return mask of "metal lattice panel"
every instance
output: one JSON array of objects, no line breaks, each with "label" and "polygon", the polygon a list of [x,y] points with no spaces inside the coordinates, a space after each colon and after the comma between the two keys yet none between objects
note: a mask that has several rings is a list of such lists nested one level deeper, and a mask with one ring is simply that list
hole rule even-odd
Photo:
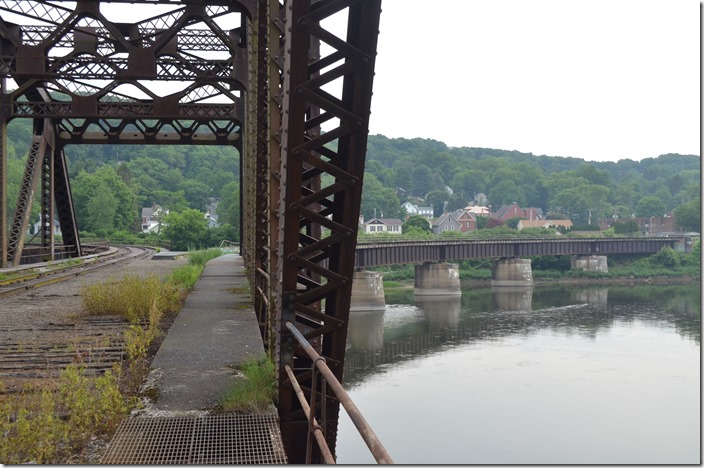
[{"label": "metal lattice panel", "polygon": [[108,464],[287,464],[275,414],[226,414],[217,415],[182,417],[142,417],[126,419],[119,427],[106,454],[101,463]]}]

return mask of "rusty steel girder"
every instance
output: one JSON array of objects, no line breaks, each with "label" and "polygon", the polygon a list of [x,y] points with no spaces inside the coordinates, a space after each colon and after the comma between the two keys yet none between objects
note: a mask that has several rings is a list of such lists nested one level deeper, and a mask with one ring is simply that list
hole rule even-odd
[{"label": "rusty steel girder", "polygon": [[[41,179],[42,244],[52,244],[53,211],[57,214],[65,243],[71,244],[76,255],[80,254],[78,228],[72,204],[64,148],[71,144],[204,144],[229,145],[242,152],[241,136],[244,119],[244,95],[249,84],[245,19],[253,16],[255,0],[170,1],[148,0],[137,2],[119,0],[66,2],[61,0],[1,0],[0,5],[0,77],[3,85],[0,97],[0,182],[0,234],[1,240],[0,267],[19,260],[32,201],[32,181]],[[35,148],[30,150],[22,194],[9,227],[6,186],[7,156],[4,142],[7,123],[14,118],[29,118],[42,122],[42,131],[51,132],[54,143],[53,151],[36,164]],[[130,11],[126,19],[115,20],[103,10],[103,5],[123,3]],[[155,9],[144,19],[139,19],[132,13],[145,6]]]},{"label": "rusty steel girder", "polygon": [[[311,381],[313,363],[284,325],[290,321],[325,359],[336,378],[342,380],[359,213],[361,199],[381,0],[295,1],[285,3],[281,138],[280,193],[279,199],[276,292],[280,305],[276,310],[277,350],[279,378],[279,409],[283,438],[290,461],[301,464],[305,459],[307,421],[291,385],[286,383],[285,365],[290,365],[305,392],[320,391],[323,383]],[[334,454],[339,404],[328,389],[328,399],[322,409],[326,437]],[[334,15],[346,18],[346,30],[341,38],[320,23]],[[312,41],[324,42],[326,53],[318,58]],[[320,450],[314,450],[312,462],[321,462]],[[323,134],[317,130],[324,122],[328,128]],[[325,88],[339,86],[337,95]],[[327,176],[324,186],[318,183],[322,175]]]}]

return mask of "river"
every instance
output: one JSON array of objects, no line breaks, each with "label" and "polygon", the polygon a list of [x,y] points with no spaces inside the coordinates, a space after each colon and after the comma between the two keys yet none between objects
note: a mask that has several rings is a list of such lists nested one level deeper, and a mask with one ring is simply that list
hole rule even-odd
[{"label": "river", "polygon": [[[411,290],[387,291],[385,311],[352,313],[350,318],[344,386],[396,463],[407,464],[701,464],[701,295],[699,285],[637,285],[584,288],[556,286],[519,289],[463,287],[462,296],[416,301]],[[341,410],[337,444],[338,464],[376,463],[345,412]]]}]

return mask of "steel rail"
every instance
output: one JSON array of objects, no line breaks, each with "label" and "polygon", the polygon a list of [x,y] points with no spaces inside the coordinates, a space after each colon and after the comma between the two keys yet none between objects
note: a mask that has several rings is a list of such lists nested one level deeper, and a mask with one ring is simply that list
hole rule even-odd
[{"label": "steel rail", "polygon": [[[95,270],[125,262],[131,260],[144,257],[150,253],[152,249],[144,248],[137,248],[142,251],[134,252],[134,248],[130,248],[127,252],[115,258],[94,261],[95,265],[91,264],[87,266],[84,264],[75,265],[37,274],[33,273],[4,281],[0,284],[3,286],[10,286],[15,283],[22,283],[21,286],[9,287],[0,290],[0,298],[5,297],[70,279],[89,273]],[[45,279],[41,279],[49,274],[53,278]],[[65,273],[79,268],[80,271],[75,272]]]},{"label": "steel rail", "polygon": [[335,396],[344,408],[377,462],[381,464],[394,464],[393,460],[364,417],[330,369],[324,359],[317,353],[299,330],[295,326],[292,322],[287,321],[285,326],[292,334],[301,347],[310,358],[329,386]]}]

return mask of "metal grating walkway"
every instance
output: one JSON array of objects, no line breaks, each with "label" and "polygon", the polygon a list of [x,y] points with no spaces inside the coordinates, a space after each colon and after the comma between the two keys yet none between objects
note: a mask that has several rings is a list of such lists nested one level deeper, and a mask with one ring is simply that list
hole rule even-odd
[{"label": "metal grating walkway", "polygon": [[119,426],[108,450],[102,460],[102,464],[200,464],[287,464],[276,414],[224,414],[186,417],[144,417],[128,418]]}]

